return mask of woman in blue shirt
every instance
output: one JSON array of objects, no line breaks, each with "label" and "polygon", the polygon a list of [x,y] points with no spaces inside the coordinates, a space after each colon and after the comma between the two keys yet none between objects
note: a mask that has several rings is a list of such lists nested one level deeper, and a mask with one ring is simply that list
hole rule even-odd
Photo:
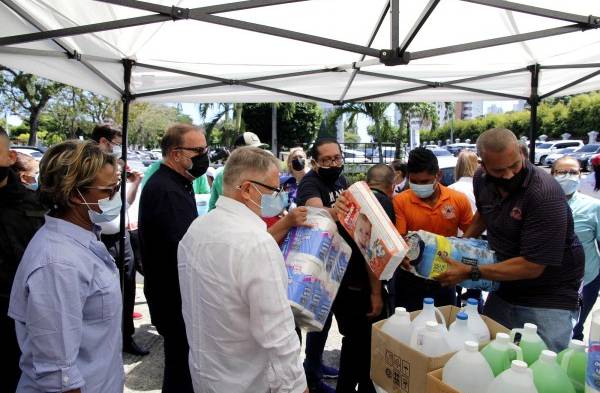
[{"label": "woman in blue shirt", "polygon": [[40,163],[40,199],[50,210],[45,223],[31,240],[18,267],[10,298],[9,315],[14,321],[21,354],[20,364],[22,375],[17,389],[18,393],[57,392],[116,393],[123,391],[124,378],[121,351],[122,342],[121,325],[122,304],[118,270],[113,259],[100,239],[98,223],[110,221],[120,213],[120,186],[115,158],[101,151],[95,142],[67,141],[49,149]]},{"label": "woman in blue shirt", "polygon": [[589,313],[592,309],[597,299],[600,288],[600,256],[597,244],[600,239],[600,200],[588,196],[577,191],[580,183],[580,164],[575,158],[567,156],[559,159],[554,163],[551,173],[561,186],[567,197],[573,215],[575,232],[584,248],[585,258],[585,267],[582,292],[583,298],[579,319],[573,331],[573,339],[583,340],[583,326]]}]

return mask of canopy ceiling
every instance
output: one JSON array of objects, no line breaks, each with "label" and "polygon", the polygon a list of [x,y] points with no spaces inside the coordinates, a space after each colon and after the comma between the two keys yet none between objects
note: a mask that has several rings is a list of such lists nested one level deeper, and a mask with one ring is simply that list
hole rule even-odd
[{"label": "canopy ceiling", "polygon": [[[150,3],[131,0],[0,0],[0,64],[79,87],[114,98],[126,96],[124,59],[132,60],[130,99],[160,102],[274,102],[314,100],[335,103],[350,101],[458,101],[531,98],[533,66],[540,64],[538,96],[566,95],[600,89],[600,0],[531,0],[515,3],[499,0],[318,0],[252,0],[233,3],[207,0],[154,0]],[[114,26],[131,26],[102,31]],[[82,26],[80,31],[67,29]]]}]

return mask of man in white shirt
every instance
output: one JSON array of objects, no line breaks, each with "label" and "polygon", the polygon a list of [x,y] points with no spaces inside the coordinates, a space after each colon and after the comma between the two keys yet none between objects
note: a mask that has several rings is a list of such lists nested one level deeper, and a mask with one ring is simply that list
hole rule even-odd
[{"label": "man in white shirt", "polygon": [[223,196],[217,201],[216,209],[195,220],[179,244],[178,259],[182,307],[190,349],[189,364],[196,393],[226,392],[230,393],[255,392],[307,392],[306,380],[300,358],[300,342],[294,330],[294,321],[287,295],[287,274],[282,254],[275,240],[267,231],[261,216],[273,216],[273,210],[283,210],[283,200],[279,184],[279,162],[266,151],[252,147],[237,148],[225,166],[223,180]]}]

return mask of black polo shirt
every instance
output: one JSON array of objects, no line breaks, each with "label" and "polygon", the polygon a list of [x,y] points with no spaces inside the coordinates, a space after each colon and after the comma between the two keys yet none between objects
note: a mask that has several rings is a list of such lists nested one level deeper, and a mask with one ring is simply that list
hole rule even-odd
[{"label": "black polo shirt", "polygon": [[147,298],[151,314],[152,322],[162,335],[170,326],[183,322],[181,311],[181,299],[178,275],[177,256],[178,244],[197,215],[197,211],[192,182],[162,163],[159,168],[148,181],[142,191],[140,199],[139,216],[139,234],[144,274],[144,291]]},{"label": "black polo shirt", "polygon": [[552,308],[573,310],[578,308],[578,292],[584,272],[584,258],[583,249],[574,231],[572,213],[561,188],[552,176],[527,161],[524,169],[526,174],[522,187],[515,193],[502,198],[496,186],[485,178],[485,174],[480,170],[475,174],[473,183],[477,207],[486,225],[489,245],[495,251],[499,261],[520,256],[531,262],[546,266],[541,276],[535,279],[502,282],[496,294],[509,303],[529,307]]}]

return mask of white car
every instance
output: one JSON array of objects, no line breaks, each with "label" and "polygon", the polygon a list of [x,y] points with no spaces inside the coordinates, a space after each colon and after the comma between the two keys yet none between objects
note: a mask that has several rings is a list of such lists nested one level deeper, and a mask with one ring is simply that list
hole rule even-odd
[{"label": "white car", "polygon": [[364,152],[356,150],[344,149],[342,151],[344,158],[344,162],[347,163],[370,163],[371,161],[366,157]]},{"label": "white car", "polygon": [[27,155],[33,158],[38,161],[40,161],[43,156],[43,153],[39,150],[35,148],[20,146],[16,147],[11,147],[10,150]]},{"label": "white car", "polygon": [[562,140],[558,141],[549,141],[542,143],[538,146],[536,146],[534,164],[544,164],[546,157],[550,154],[554,153],[558,150],[566,148],[573,147],[578,148],[584,146],[583,141],[579,140]]}]

